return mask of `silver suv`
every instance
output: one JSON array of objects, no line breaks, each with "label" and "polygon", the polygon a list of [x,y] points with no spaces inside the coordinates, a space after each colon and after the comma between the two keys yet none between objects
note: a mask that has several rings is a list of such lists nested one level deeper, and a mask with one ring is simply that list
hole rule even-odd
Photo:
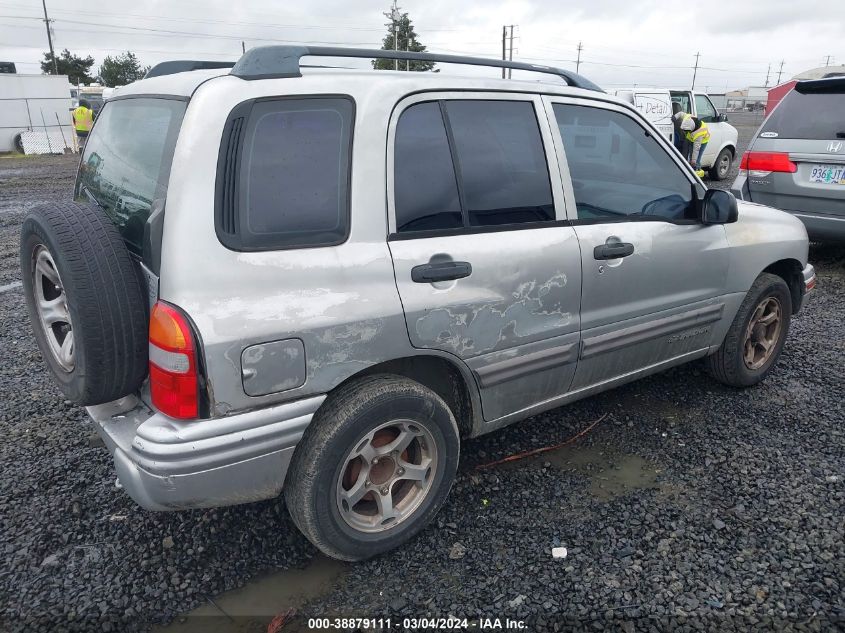
[{"label": "silver suv", "polygon": [[[778,360],[791,322],[815,282],[804,225],[787,213],[737,201],[728,192],[706,189],[675,149],[634,108],[573,73],[540,66],[418,53],[276,46],[250,50],[230,69],[202,68],[202,63],[172,62],[122,90],[104,106],[84,149],[73,200],[32,210],[22,227],[21,261],[29,311],[44,358],[66,396],[85,406],[113,456],[120,485],[145,509],[168,510],[236,504],[275,497],[283,491],[295,523],[318,548],[336,558],[356,561],[396,547],[423,528],[443,504],[455,476],[461,441],[672,366],[701,358],[722,383],[744,387],[760,382]],[[305,55],[408,59],[506,67],[554,75],[555,82],[504,80],[429,73],[299,68]]]},{"label": "silver suv", "polygon": [[781,101],[761,126],[743,157],[738,176],[732,186],[732,191],[738,198],[773,206],[790,212],[804,222],[812,240],[845,242],[845,76],[819,80],[800,81]]}]

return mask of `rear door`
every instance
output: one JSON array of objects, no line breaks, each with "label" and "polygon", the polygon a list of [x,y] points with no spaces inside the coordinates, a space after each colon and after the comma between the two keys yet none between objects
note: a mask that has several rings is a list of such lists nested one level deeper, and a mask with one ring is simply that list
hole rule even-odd
[{"label": "rear door", "polygon": [[674,129],[672,118],[672,101],[668,91],[656,91],[635,91],[633,94],[633,101],[634,105],[644,117],[648,120],[671,142]]},{"label": "rear door", "polygon": [[549,127],[538,96],[497,93],[425,93],[406,99],[396,107],[389,129],[388,164],[389,244],[411,344],[418,348],[438,350],[463,360],[473,371],[481,391],[483,414],[487,420],[500,418],[566,392],[574,374],[577,357],[581,285],[580,254],[574,230],[568,225]]},{"label": "rear door", "polygon": [[665,140],[656,138],[637,117],[619,105],[561,97],[546,98],[559,133],[557,137],[559,159],[569,177],[563,179],[568,208],[576,211],[573,223],[580,243],[582,260],[581,351],[571,390],[575,391],[703,355],[714,340],[714,324],[721,319],[730,253],[723,225],[705,226],[698,219],[692,191],[701,196],[704,191]]},{"label": "rear door", "polygon": [[[805,212],[830,216],[834,218],[845,217],[845,81],[838,86],[824,92],[794,90],[787,94],[763,124],[749,151],[748,189],[752,201],[798,213]],[[788,160],[768,161],[772,169],[755,167],[766,167],[759,162],[768,153],[786,154]]]}]

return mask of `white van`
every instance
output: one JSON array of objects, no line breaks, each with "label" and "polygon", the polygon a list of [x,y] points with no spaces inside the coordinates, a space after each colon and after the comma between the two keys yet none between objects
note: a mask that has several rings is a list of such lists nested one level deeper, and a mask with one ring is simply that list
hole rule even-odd
[{"label": "white van", "polygon": [[669,90],[653,89],[623,89],[615,91],[616,96],[624,99],[636,107],[645,118],[653,124],[671,142],[673,138],[672,107],[672,99]]}]

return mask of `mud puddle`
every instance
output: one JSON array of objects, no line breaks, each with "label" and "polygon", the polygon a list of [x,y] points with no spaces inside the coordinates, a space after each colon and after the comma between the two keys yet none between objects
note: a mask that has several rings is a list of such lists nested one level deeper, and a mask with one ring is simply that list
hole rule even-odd
[{"label": "mud puddle", "polygon": [[[344,565],[337,561],[318,555],[303,569],[291,569],[269,574],[252,581],[242,587],[214,597],[213,603],[207,603],[179,617],[167,626],[154,628],[152,633],[265,633],[274,617],[291,609],[298,609],[310,600],[325,595],[336,586],[344,572]],[[307,630],[307,623],[295,616],[283,626],[285,633]]]},{"label": "mud puddle", "polygon": [[625,494],[633,490],[659,488],[656,482],[659,471],[654,464],[634,454],[619,454],[593,447],[568,446],[539,455],[534,461],[540,464],[547,463],[557,469],[575,471],[589,478],[589,493],[598,499],[606,501]]}]

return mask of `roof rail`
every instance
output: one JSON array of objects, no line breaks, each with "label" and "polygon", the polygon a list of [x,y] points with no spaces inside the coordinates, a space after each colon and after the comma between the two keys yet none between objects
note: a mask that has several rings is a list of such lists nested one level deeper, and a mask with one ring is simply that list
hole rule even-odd
[{"label": "roof rail", "polygon": [[219,61],[187,60],[175,60],[158,63],[154,66],[145,74],[144,79],[148,78],[204,69],[209,69],[232,68],[235,62]]},{"label": "roof rail", "polygon": [[845,76],[835,76],[826,78],[810,80],[799,80],[795,86],[795,90],[800,93],[841,93],[845,88]]},{"label": "roof rail", "polygon": [[555,75],[564,79],[569,86],[602,92],[601,88],[587,79],[575,73],[554,67],[484,58],[452,55],[372,49],[359,49],[355,48],[290,45],[270,45],[253,48],[245,52],[234,66],[230,74],[245,80],[273,78],[301,77],[300,59],[305,56],[353,58],[386,59],[450,63],[522,70]]}]

